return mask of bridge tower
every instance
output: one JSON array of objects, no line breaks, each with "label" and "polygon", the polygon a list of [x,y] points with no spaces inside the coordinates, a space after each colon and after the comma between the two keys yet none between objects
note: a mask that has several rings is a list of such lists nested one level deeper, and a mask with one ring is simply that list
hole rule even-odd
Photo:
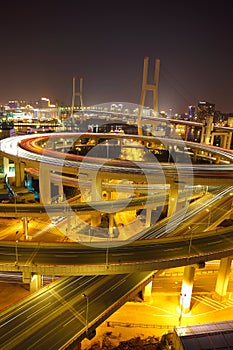
[{"label": "bridge tower", "polygon": [[153,93],[153,109],[155,114],[158,115],[158,85],[159,77],[160,65],[160,61],[161,60],[157,59],[155,61],[154,81],[152,85],[148,83],[148,73],[149,61],[149,57],[146,56],[144,59],[143,77],[142,82],[142,86],[140,102],[140,107],[138,119],[138,134],[142,136],[142,120],[143,108],[145,103],[146,93],[148,91],[152,91]]},{"label": "bridge tower", "polygon": [[80,78],[79,92],[76,92],[76,79],[77,78],[73,77],[72,84],[72,96],[71,113],[71,118],[73,123],[74,119],[73,121],[73,115],[75,103],[75,97],[78,96],[79,96],[80,100],[80,106],[82,111],[84,107],[83,100],[83,78]]}]

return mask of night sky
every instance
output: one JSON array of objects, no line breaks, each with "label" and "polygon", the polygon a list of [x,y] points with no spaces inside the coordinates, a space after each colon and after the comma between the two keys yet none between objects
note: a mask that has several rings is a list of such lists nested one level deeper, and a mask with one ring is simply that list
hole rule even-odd
[{"label": "night sky", "polygon": [[[159,97],[159,109],[181,113],[186,112],[189,104],[196,105],[201,99],[216,104],[216,109],[222,112],[233,112],[233,1],[223,0],[217,2],[208,0],[184,1],[149,0],[138,3],[134,1],[78,1],[58,1],[12,1],[1,3],[1,25],[0,40],[1,44],[0,67],[0,102],[4,103],[11,99],[37,99],[45,95],[53,102],[58,101],[67,105],[71,105],[72,89],[72,77],[83,78],[83,97],[85,106],[107,102],[140,102],[143,62],[145,56],[149,56],[149,83],[153,80],[154,63],[156,58],[160,58]],[[147,93],[147,105],[152,107],[152,93]]]}]

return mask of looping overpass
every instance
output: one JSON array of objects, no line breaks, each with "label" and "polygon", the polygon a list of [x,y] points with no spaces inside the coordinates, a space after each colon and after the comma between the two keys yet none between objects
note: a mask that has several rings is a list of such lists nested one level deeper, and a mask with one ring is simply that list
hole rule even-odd
[{"label": "looping overpass", "polygon": [[[197,205],[190,205],[190,209],[180,210],[175,209],[165,221],[146,227],[140,235],[136,235],[123,242],[115,242],[111,236],[104,240],[96,241],[94,246],[89,246],[88,242],[57,244],[48,244],[40,242],[18,242],[17,247],[14,242],[0,242],[0,249],[1,266],[8,271],[23,271],[25,280],[30,281],[31,277],[46,273],[75,276],[54,283],[51,289],[34,294],[35,304],[43,298],[53,293],[53,289],[57,286],[56,295],[57,310],[63,307],[66,311],[71,309],[69,302],[63,304],[67,297],[63,292],[64,287],[71,292],[73,283],[77,283],[78,297],[76,293],[72,302],[75,306],[71,313],[63,320],[59,320],[59,328],[63,321],[66,326],[75,316],[75,321],[79,322],[80,328],[79,333],[74,329],[72,334],[67,328],[68,339],[62,339],[59,349],[72,348],[72,344],[84,338],[87,331],[98,325],[99,315],[103,316],[102,320],[110,315],[114,308],[104,306],[98,309],[98,315],[94,314],[94,302],[97,306],[97,295],[101,295],[100,290],[107,289],[110,294],[113,287],[118,301],[125,299],[120,292],[124,286],[124,294],[128,295],[133,292],[132,283],[138,288],[153,278],[153,271],[171,267],[198,264],[209,260],[225,258],[233,255],[232,227],[217,229],[193,235],[193,229],[189,230],[195,217],[199,219],[211,202],[203,200]],[[213,210],[217,211],[218,206],[226,206],[225,216],[232,208],[233,189],[232,184],[233,156],[232,151],[217,148],[205,145],[186,143],[179,140],[162,140],[164,145],[171,146],[171,152],[173,156],[183,153],[181,158],[186,160],[185,164],[179,161],[169,164],[158,165],[155,161],[151,162],[145,162],[121,160],[96,159],[85,157],[75,159],[66,153],[65,156],[47,144],[48,140],[56,145],[54,135],[40,135],[36,137],[27,137],[17,138],[0,143],[0,152],[2,156],[8,157],[24,168],[32,167],[45,169],[48,165],[50,171],[68,175],[80,175],[80,169],[88,174],[84,181],[91,182],[93,173],[98,172],[99,176],[94,179],[101,182],[105,177],[120,181],[123,173],[128,181],[142,182],[146,179],[150,184],[163,179],[163,185],[168,183],[172,192],[174,184],[179,184],[180,193],[191,184],[195,186],[201,184],[219,186],[219,191],[211,203]],[[20,329],[13,341],[10,337],[13,321],[22,317],[13,306],[10,311],[3,312],[2,318],[8,339],[5,339],[5,349],[20,348],[33,337],[37,341],[36,335],[38,331],[46,339],[46,329],[37,325],[37,320],[33,320],[27,331]],[[84,317],[75,310],[85,311],[85,303],[80,296],[83,291],[88,296],[90,304],[90,325],[86,325]],[[105,138],[130,141],[126,135],[105,135]],[[98,289],[92,289],[93,280],[103,275],[107,278],[98,282]],[[95,276],[83,284],[78,280],[80,275]],[[58,328],[55,317],[50,324],[49,333]],[[174,237],[173,223],[176,230],[183,221],[182,233],[177,231],[178,237]],[[141,142],[152,142],[152,139],[135,137],[134,141]],[[46,319],[51,313],[51,309],[46,307],[42,316]],[[127,274],[132,278],[130,286],[124,283]],[[198,164],[196,159],[205,159],[208,164]],[[84,137],[102,138],[103,135],[93,135],[89,134]],[[66,140],[70,137],[80,138],[82,135],[73,135],[67,134]],[[50,344],[50,349],[58,349],[58,344]],[[15,265],[15,248],[19,259]],[[142,281],[136,280],[135,270],[139,275]],[[65,138],[65,134],[58,134],[59,139]],[[32,301],[29,297],[25,302],[25,306]],[[38,344],[34,349],[41,349]],[[94,203],[88,202],[87,207]],[[45,206],[51,206],[46,201]],[[73,303],[78,298],[78,304]],[[48,338],[48,343],[53,338]],[[99,207],[95,210],[99,213]]]}]

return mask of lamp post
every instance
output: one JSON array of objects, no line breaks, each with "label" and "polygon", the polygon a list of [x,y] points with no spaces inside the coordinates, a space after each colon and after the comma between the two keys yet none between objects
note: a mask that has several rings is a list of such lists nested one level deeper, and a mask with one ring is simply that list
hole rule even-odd
[{"label": "lamp post", "polygon": [[190,234],[189,249],[188,254],[188,258],[190,255],[191,251],[192,239],[193,229],[190,225],[188,228],[189,228],[190,231],[191,229]]},{"label": "lamp post", "polygon": [[181,324],[183,313],[183,309],[184,299],[186,296],[186,294],[184,294],[180,293],[180,311],[179,322],[179,326],[181,326]]},{"label": "lamp post", "polygon": [[15,243],[16,241],[15,250],[16,260],[15,264],[18,265],[18,245],[17,247],[18,242],[17,235],[19,232],[20,231],[16,231],[16,238]]},{"label": "lamp post", "polygon": [[88,333],[88,320],[89,306],[89,299],[87,295],[88,294],[83,293],[82,295],[86,300],[86,336]]}]

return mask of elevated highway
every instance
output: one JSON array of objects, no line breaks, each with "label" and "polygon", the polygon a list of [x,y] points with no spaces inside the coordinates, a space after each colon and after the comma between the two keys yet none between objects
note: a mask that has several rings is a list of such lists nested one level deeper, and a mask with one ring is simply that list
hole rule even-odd
[{"label": "elevated highway", "polygon": [[[1,323],[0,327],[1,337],[1,349],[7,350],[11,350],[15,349],[22,350],[48,349],[52,350],[65,349],[77,349],[77,343],[87,336],[87,331],[89,336],[93,335],[96,328],[99,325],[105,320],[107,315],[110,315],[125,303],[130,297],[134,297],[153,277],[157,273],[145,272],[139,272],[131,274],[104,276],[63,277],[37,292],[1,312]],[[89,300],[83,297],[84,291]]]},{"label": "elevated highway", "polygon": [[[10,138],[1,141],[0,146],[0,155],[1,155],[21,164],[25,168],[42,168],[45,163],[52,170],[59,173],[68,174],[79,177],[80,165],[82,172],[87,171],[89,176],[98,171],[101,178],[112,178],[117,179],[122,178],[138,182],[145,180],[145,176],[153,183],[154,178],[164,176],[167,183],[183,180],[188,183],[192,178],[194,185],[232,185],[233,153],[231,150],[227,150],[212,146],[193,142],[187,142],[177,139],[166,139],[160,138],[159,143],[164,144],[174,158],[180,154],[181,160],[175,161],[175,164],[169,163],[156,164],[155,159],[145,162],[111,159],[96,158],[95,153],[91,156],[85,157],[67,153],[62,153],[45,146],[49,141],[50,145],[63,138],[63,141],[69,138],[73,143],[78,139],[91,137],[95,140],[106,139],[129,140],[133,140],[139,143],[144,142],[154,142],[155,138],[142,136],[132,135],[94,134],[89,133],[85,134],[75,133],[68,134],[60,133],[54,134],[45,134],[32,137],[27,135]],[[193,158],[195,160],[199,158],[208,160],[208,164],[197,164],[189,160]],[[182,151],[174,150],[174,148],[180,147]]]},{"label": "elevated highway", "polygon": [[[177,237],[168,218],[164,223],[147,228],[143,231],[141,236],[117,246],[110,238],[106,239],[104,244],[98,242],[92,247],[78,243],[52,244],[29,242],[0,242],[1,256],[1,265],[5,271],[22,271],[25,278],[31,279],[32,274],[48,274],[82,276],[81,279],[86,279],[87,283],[84,288],[78,277],[67,277],[51,285],[51,292],[60,303],[54,310],[54,315],[62,305],[66,313],[64,321],[58,321],[68,323],[73,322],[74,314],[78,320],[81,328],[67,331],[68,339],[62,339],[59,346],[53,336],[53,326],[56,330],[58,326],[57,320],[51,320],[48,328],[36,321],[32,322],[33,332],[29,324],[25,330],[18,328],[18,334],[5,340],[4,350],[23,349],[22,341],[35,343],[33,349],[43,350],[38,342],[41,338],[53,350],[52,342],[56,343],[55,349],[73,348],[71,344],[84,338],[87,328],[95,328],[98,324],[96,318],[102,316],[101,322],[112,312],[105,305],[106,300],[114,307],[114,295],[119,303],[126,301],[120,293],[124,284],[123,290],[126,294],[134,292],[153,277],[153,271],[171,267],[190,265],[233,255],[232,227],[221,229],[215,229],[206,233],[191,235],[189,228],[196,216],[206,209],[210,202],[203,202],[199,209],[194,206],[193,210],[187,211],[186,222],[182,223],[184,218],[178,210],[173,217],[175,228],[179,224],[184,223],[181,232],[177,232]],[[224,185],[220,193],[215,202],[216,207],[226,203],[231,204],[225,212],[229,212],[232,204],[232,153],[227,151],[206,146],[205,151],[216,155],[212,161],[219,164],[196,165],[190,166],[181,165],[179,169],[188,178],[192,173],[197,184],[202,176],[209,177],[202,182],[209,184]],[[173,182],[180,180],[174,165],[164,165],[163,170],[159,168],[155,169],[151,164],[146,164],[139,167],[128,163],[111,162],[100,166],[104,176],[112,174],[118,178],[120,173],[129,174],[127,179],[133,179],[135,175],[138,180],[143,180],[145,173],[153,174],[152,178],[161,173],[166,173],[166,178]],[[56,171],[66,168],[68,174],[77,174],[77,166],[70,160],[62,159],[61,164],[50,155],[41,154],[43,162],[55,166]],[[8,323],[21,318],[24,312],[15,311],[14,306],[10,310],[3,311],[1,319],[3,333],[10,335]],[[98,317],[93,314],[95,308],[91,306],[90,325],[87,325],[83,317],[85,300],[80,297],[84,292],[98,307],[97,311]],[[41,304],[28,299],[25,301],[26,311],[30,301],[35,309],[35,314],[42,312],[42,319],[49,319],[50,309],[39,310]],[[79,291],[75,301],[69,302],[69,285],[78,282]],[[94,297],[109,283],[109,287],[106,298],[97,302]],[[25,166],[39,165],[40,161],[38,157],[31,162],[28,153],[24,157]],[[100,278],[101,282],[97,290],[92,290],[92,281]],[[87,170],[99,168],[95,163],[90,161]],[[37,295],[43,299],[46,295],[46,291],[40,290]],[[64,287],[68,288],[61,299],[60,295]],[[12,160],[20,156],[11,153]],[[16,265],[14,260],[17,253],[18,259]],[[6,149],[1,151],[3,155],[7,154]],[[94,276],[93,279],[88,280],[88,276]],[[123,281],[128,274],[129,280]],[[223,174],[223,178],[219,178],[219,174]],[[72,317],[68,314],[72,309]],[[136,273],[139,279],[135,280]],[[114,287],[114,293],[110,289]],[[98,309],[102,303],[102,308]],[[57,286],[58,290],[54,291]]]}]

